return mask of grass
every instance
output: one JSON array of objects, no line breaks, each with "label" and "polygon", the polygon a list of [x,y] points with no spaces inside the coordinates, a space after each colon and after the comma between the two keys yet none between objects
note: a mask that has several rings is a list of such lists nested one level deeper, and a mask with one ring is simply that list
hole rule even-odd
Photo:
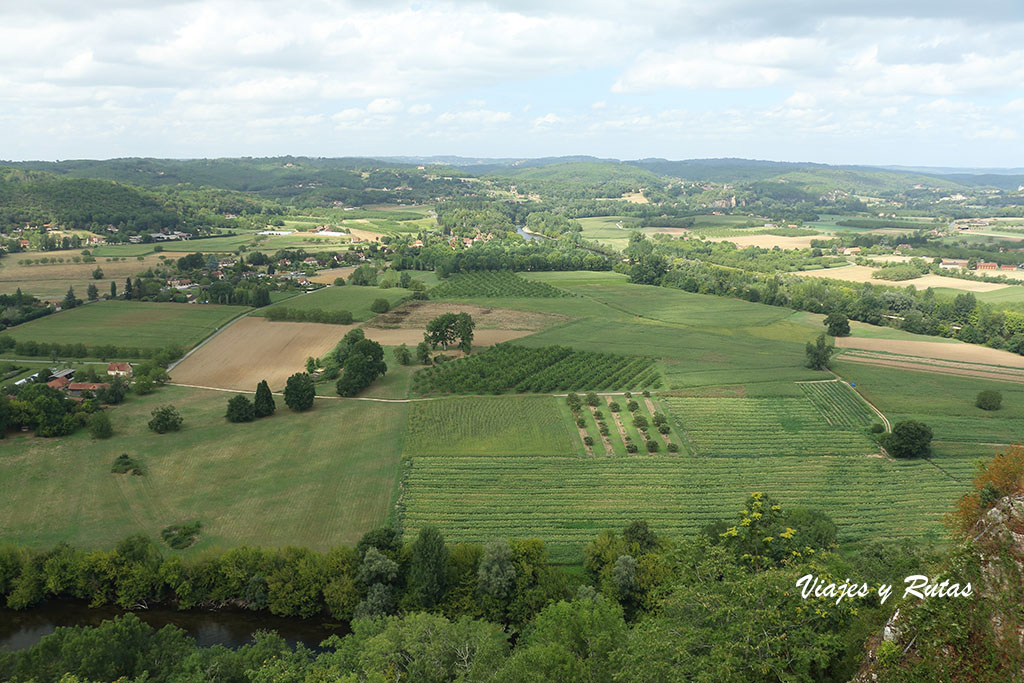
[{"label": "grass", "polygon": [[365,321],[377,315],[369,309],[373,302],[379,298],[385,299],[393,306],[410,294],[409,290],[398,288],[382,288],[345,285],[338,287],[327,287],[277,303],[254,312],[254,315],[262,316],[264,311],[276,306],[305,310],[320,309],[327,311],[347,310],[351,312],[355,321]]},{"label": "grass", "polygon": [[879,450],[862,430],[831,426],[808,398],[685,398],[665,398],[666,407],[694,445],[698,454],[711,456],[860,455],[875,453]]},{"label": "grass", "polygon": [[[64,540],[84,548],[108,548],[127,535],[140,532],[156,539],[164,527],[198,519],[203,523],[200,540],[186,552],[246,544],[273,547],[300,545],[322,550],[358,540],[363,533],[382,523],[390,508],[399,465],[407,405],[318,400],[311,412],[289,412],[278,395],[276,415],[250,423],[232,424],[223,419],[228,394],[166,386],[150,396],[133,398],[111,411],[115,434],[106,441],[93,441],[84,430],[60,439],[43,439],[21,434],[9,436],[0,451],[0,538],[44,549]],[[181,432],[157,435],[145,427],[153,407],[173,403],[185,419]],[[112,459],[123,452],[143,463],[144,476],[110,474]]]},{"label": "grass", "polygon": [[412,403],[410,410],[405,452],[414,456],[425,455],[440,455],[449,456],[474,455],[497,456],[521,453],[537,453],[551,455],[574,455],[578,450],[569,427],[558,411],[555,397],[491,397],[487,398],[452,399]]},{"label": "grass", "polygon": [[[114,257],[97,257],[94,263],[74,263],[69,260],[80,251],[16,254],[0,258],[0,294],[10,294],[20,288],[24,293],[33,295],[45,300],[58,301],[63,298],[69,287],[73,287],[77,298],[86,299],[87,288],[91,283],[96,286],[101,296],[109,294],[111,280],[116,284],[118,292],[122,292],[126,276],[134,279],[137,274],[159,266],[162,262],[159,255],[151,254],[140,259],[134,256],[115,261],[106,259]],[[59,257],[65,258],[65,263],[24,265],[17,262],[20,256],[37,258],[45,255],[50,258]],[[97,266],[103,271],[103,278],[95,280],[92,276]],[[174,258],[173,254],[166,258]]]},{"label": "grass", "polygon": [[645,519],[658,534],[689,535],[716,519],[733,519],[749,492],[765,491],[787,506],[810,506],[826,510],[837,523],[842,542],[928,537],[945,538],[941,517],[967,488],[966,481],[955,480],[927,461],[901,462],[878,458],[843,457],[707,458],[662,454],[612,458],[563,457],[519,454],[512,456],[453,457],[444,455],[416,457],[407,482],[405,536],[412,539],[422,526],[433,523],[443,529],[449,541],[483,542],[495,538],[528,536],[542,538],[549,546],[556,561],[579,562],[583,546],[604,528],[620,528],[634,519]]},{"label": "grass", "polygon": [[854,430],[868,427],[878,418],[866,403],[844,382],[831,381],[804,383],[799,385],[810,401],[829,424],[841,428]]},{"label": "grass", "polygon": [[89,304],[34,320],[3,331],[18,341],[54,342],[64,344],[81,343],[87,346],[108,345],[136,348],[161,348],[175,343],[187,348],[196,344],[233,317],[244,313],[248,309],[238,306],[174,304],[113,300]]},{"label": "grass", "polygon": [[254,243],[260,236],[254,233],[250,232],[231,236],[206,238],[182,241],[170,241],[161,243],[165,252],[201,253],[234,252],[240,248]]}]

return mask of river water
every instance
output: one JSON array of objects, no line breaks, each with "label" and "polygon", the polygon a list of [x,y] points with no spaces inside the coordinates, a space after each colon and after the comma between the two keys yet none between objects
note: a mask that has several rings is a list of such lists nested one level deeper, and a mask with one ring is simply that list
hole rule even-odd
[{"label": "river water", "polygon": [[[318,644],[332,635],[344,636],[349,630],[347,624],[313,619],[307,620],[279,617],[270,614],[243,610],[205,611],[179,611],[167,608],[156,608],[133,612],[144,622],[157,629],[169,624],[184,629],[202,648],[217,644],[233,649],[250,642],[254,633],[260,630],[274,630],[292,646],[300,642],[311,649],[318,649]],[[33,646],[60,626],[97,626],[104,620],[112,619],[126,611],[113,607],[90,608],[85,601],[56,600],[22,611],[0,609],[0,650],[18,650]]]}]

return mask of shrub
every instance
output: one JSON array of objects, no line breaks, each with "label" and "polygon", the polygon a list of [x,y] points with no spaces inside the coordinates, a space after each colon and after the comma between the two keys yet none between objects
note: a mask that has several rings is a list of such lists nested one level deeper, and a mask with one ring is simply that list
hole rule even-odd
[{"label": "shrub", "polygon": [[602,423],[599,426],[599,431],[600,435],[604,436],[608,436],[609,434],[609,429],[607,425],[608,424]]},{"label": "shrub", "polygon": [[876,422],[871,425],[871,432],[874,434],[879,434],[883,433],[885,429],[883,423]]},{"label": "shrub", "polygon": [[643,390],[642,395],[643,397],[648,398],[651,396],[650,391],[648,390]]},{"label": "shrub", "polygon": [[183,419],[173,405],[167,405],[153,409],[151,414],[152,418],[148,423],[148,427],[155,432],[161,434],[180,429]]},{"label": "shrub", "polygon": [[668,452],[672,453],[676,453],[680,450],[678,444],[671,442],[667,444],[667,448]]},{"label": "shrub", "polygon": [[337,277],[333,282],[334,286],[344,286],[345,284],[345,279],[342,277]]},{"label": "shrub", "polygon": [[238,394],[228,400],[227,411],[225,416],[230,422],[237,423],[254,421],[256,417],[255,405],[246,395]]},{"label": "shrub", "polygon": [[570,409],[574,413],[578,411],[582,404],[582,403],[579,397],[576,393],[569,393],[566,398],[567,405]]},{"label": "shrub", "polygon": [[648,422],[645,416],[641,414],[638,414],[633,416],[633,425],[639,429],[644,430],[648,428]]},{"label": "shrub", "polygon": [[632,393],[628,391],[624,392],[624,397],[627,399],[631,399],[632,397]]},{"label": "shrub", "polygon": [[576,419],[576,423],[577,427],[582,428],[584,428],[586,424],[584,419],[582,417]]},{"label": "shrub", "polygon": [[639,409],[639,405],[635,400],[630,400],[627,404],[627,408],[630,412],[634,412]]},{"label": "shrub", "polygon": [[660,447],[659,443],[654,440],[647,440],[646,445],[647,451],[650,453],[654,453],[659,451]]},{"label": "shrub", "polygon": [[276,409],[276,405],[268,384],[266,380],[262,380],[257,386],[254,403],[254,410],[256,417],[265,417],[273,414]]},{"label": "shrub", "polygon": [[594,410],[596,411],[593,411],[593,415],[596,420],[604,420],[602,411],[598,410]]},{"label": "shrub", "polygon": [[588,435],[583,438],[583,441],[586,446],[592,446],[593,444],[593,438]]},{"label": "shrub", "polygon": [[670,427],[666,424],[661,424],[657,426],[657,428],[659,433],[666,435],[670,433]]},{"label": "shrub", "polygon": [[620,412],[621,408],[621,407],[618,403],[613,401],[609,405],[609,410],[612,412]]},{"label": "shrub", "polygon": [[390,304],[388,300],[383,298],[376,298],[371,304],[370,309],[375,313],[381,314],[390,311]]},{"label": "shrub", "polygon": [[396,361],[401,365],[410,365],[412,361],[412,355],[406,344],[401,344],[395,349],[394,354]]},{"label": "shrub", "polygon": [[893,456],[899,458],[907,458],[928,457],[931,452],[930,445],[933,435],[931,428],[925,424],[914,420],[906,420],[896,424],[890,434],[885,434],[880,440],[884,448]]},{"label": "shrub", "polygon": [[594,407],[598,406],[600,402],[599,398],[595,392],[588,392],[586,395],[586,401],[589,406]]},{"label": "shrub", "polygon": [[660,425],[667,424],[667,417],[663,413],[659,412],[655,412],[652,417],[652,420],[655,425]]},{"label": "shrub", "polygon": [[194,544],[196,540],[202,525],[200,521],[197,520],[187,524],[172,525],[165,528],[161,531],[161,536],[167,545],[173,549],[180,550],[188,547]]},{"label": "shrub", "polygon": [[627,443],[626,445],[626,449],[627,453],[636,453],[638,452],[638,448],[636,444],[634,443]]},{"label": "shrub", "polygon": [[113,432],[111,422],[107,413],[103,411],[98,411],[89,416],[88,421],[88,430],[93,439],[105,439],[111,437]]},{"label": "shrub", "polygon": [[117,474],[124,474],[130,472],[134,475],[141,476],[143,472],[141,465],[127,454],[122,454],[116,458],[111,467],[111,472]]},{"label": "shrub", "polygon": [[978,408],[989,411],[1001,409],[1002,396],[1001,392],[994,390],[985,390],[980,392],[977,396],[975,404]]}]

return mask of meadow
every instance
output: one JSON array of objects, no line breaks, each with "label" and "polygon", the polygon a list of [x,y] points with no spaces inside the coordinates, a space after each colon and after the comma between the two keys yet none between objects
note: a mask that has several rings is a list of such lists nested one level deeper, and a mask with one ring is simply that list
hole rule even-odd
[{"label": "meadow", "polygon": [[249,309],[239,306],[176,304],[111,300],[88,304],[40,318],[3,331],[17,341],[43,341],[64,344],[83,344],[87,346],[112,345],[122,347],[155,349],[174,344],[188,348],[198,343],[232,318],[243,314]]},{"label": "meadow", "polygon": [[[0,294],[10,294],[20,288],[23,293],[34,295],[44,300],[58,301],[63,299],[69,287],[73,287],[76,297],[85,300],[89,284],[96,286],[101,296],[110,293],[110,283],[114,282],[119,293],[123,290],[126,277],[134,277],[138,273],[161,264],[161,255],[122,257],[115,261],[112,257],[97,257],[93,263],[75,263],[70,260],[81,252],[69,252],[46,252],[48,258],[64,258],[66,262],[28,265],[17,263],[26,258],[42,258],[42,253],[38,252],[8,256],[0,259]],[[101,269],[103,277],[96,279],[92,275],[97,267]]]},{"label": "meadow", "polygon": [[[406,405],[318,399],[313,409],[305,413],[291,413],[278,395],[276,414],[251,423],[233,424],[224,420],[227,393],[167,386],[146,397],[130,396],[126,403],[110,410],[115,435],[106,441],[93,441],[84,430],[56,440],[19,434],[8,436],[0,450],[0,538],[46,549],[63,540],[84,548],[110,547],[129,534],[142,533],[155,537],[168,525],[198,519],[204,524],[199,542],[185,553],[249,544],[276,547],[295,545],[324,550],[336,545],[354,543],[365,532],[383,523],[390,511],[397,484]],[[157,435],[145,426],[153,407],[173,403],[185,419],[180,432]],[[111,474],[111,462],[123,452],[141,461],[145,476]],[[339,435],[338,425],[345,425],[344,436]]]},{"label": "meadow", "polygon": [[263,316],[268,309],[278,306],[302,310],[319,309],[327,311],[335,311],[346,310],[352,312],[354,321],[365,321],[377,315],[369,308],[376,299],[386,299],[392,307],[411,294],[408,290],[399,288],[385,288],[344,285],[339,287],[331,286],[323,288],[282,301],[254,312],[254,316]]},{"label": "meadow", "polygon": [[414,457],[421,455],[466,455],[481,454],[497,456],[531,453],[550,455],[574,455],[577,447],[569,427],[558,411],[555,397],[480,397],[415,402],[411,405],[404,452]]},{"label": "meadow", "polygon": [[529,280],[507,271],[455,274],[442,281],[430,291],[430,296],[435,299],[487,297],[557,297],[568,296],[568,292],[536,280]]}]

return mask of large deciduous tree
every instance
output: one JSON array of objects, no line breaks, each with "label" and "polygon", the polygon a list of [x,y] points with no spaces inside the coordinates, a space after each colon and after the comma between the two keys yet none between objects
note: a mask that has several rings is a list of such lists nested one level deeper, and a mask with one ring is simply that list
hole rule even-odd
[{"label": "large deciduous tree", "polygon": [[436,317],[428,323],[424,337],[425,341],[429,343],[432,348],[440,347],[445,350],[451,345],[458,342],[458,346],[464,353],[469,353],[472,347],[473,333],[475,323],[469,314],[463,312],[458,314],[446,313]]},{"label": "large deciduous tree", "polygon": [[805,347],[807,367],[816,370],[823,370],[828,368],[830,364],[831,358],[835,351],[835,347],[827,342],[825,334],[820,334],[814,343],[808,342]]},{"label": "large deciduous tree", "polygon": [[284,396],[285,404],[292,410],[301,412],[312,408],[314,402],[315,392],[315,387],[312,377],[308,374],[304,372],[294,374],[288,378],[284,392]]}]

